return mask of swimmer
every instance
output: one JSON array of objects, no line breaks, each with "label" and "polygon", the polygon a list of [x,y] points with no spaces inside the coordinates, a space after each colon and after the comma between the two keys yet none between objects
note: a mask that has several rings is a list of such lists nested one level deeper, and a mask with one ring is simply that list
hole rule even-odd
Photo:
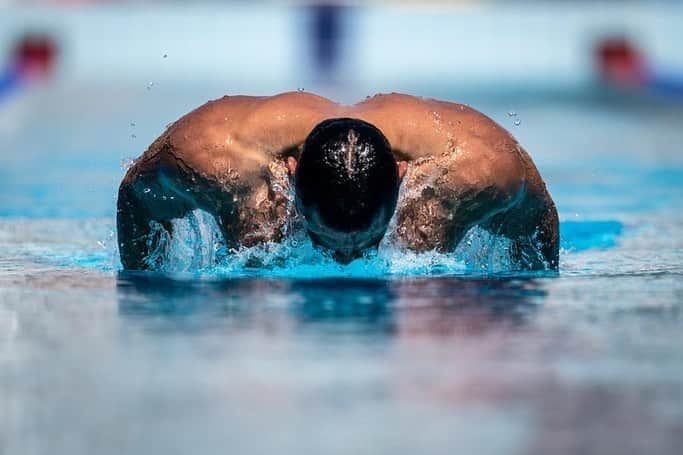
[{"label": "swimmer", "polygon": [[[386,234],[391,218],[395,219],[391,242],[413,251],[453,251],[469,229],[476,226],[510,239],[512,256],[526,269],[557,269],[559,238],[557,210],[532,159],[506,130],[484,115],[465,105],[399,94],[378,95],[348,107],[310,93],[294,92],[268,97],[232,96],[209,102],[174,122],[129,169],[118,190],[117,225],[121,261],[125,269],[153,269],[148,256],[160,239],[159,228],[173,234],[171,221],[199,208],[214,216],[229,249],[282,241],[290,219],[299,215],[311,240],[318,246],[331,251],[339,262],[346,263],[376,247]],[[294,205],[288,202],[293,191]]]}]

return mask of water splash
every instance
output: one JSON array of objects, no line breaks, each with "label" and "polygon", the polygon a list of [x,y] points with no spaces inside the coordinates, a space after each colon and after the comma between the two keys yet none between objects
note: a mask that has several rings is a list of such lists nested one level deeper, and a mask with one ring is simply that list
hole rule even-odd
[{"label": "water splash", "polygon": [[[159,225],[154,226],[158,233],[164,237],[150,257],[150,262],[158,264],[155,270],[175,276],[208,279],[250,277],[273,278],[382,278],[464,276],[510,277],[531,276],[547,276],[547,272],[520,272],[521,267],[510,258],[510,243],[506,239],[496,237],[478,228],[472,229],[453,253],[443,254],[433,251],[417,253],[393,246],[387,238],[376,253],[368,254],[346,266],[336,263],[329,254],[315,248],[299,226],[293,226],[290,233],[282,244],[271,243],[251,248],[228,250],[223,243],[217,225],[212,216],[197,210],[184,219],[172,221],[175,234],[172,239]],[[39,264],[48,261],[61,267],[74,267],[92,270],[111,271],[121,270],[116,235],[112,220],[100,220],[92,223],[53,222],[48,223],[50,235],[57,233],[67,239],[73,239],[74,243],[35,245],[21,252],[23,259],[35,257]],[[621,236],[628,230],[621,222],[614,220],[578,222],[567,220],[561,222],[561,254],[565,263],[590,250],[606,250],[620,246]],[[35,223],[27,221],[28,225],[22,231],[36,230]],[[0,222],[0,233],[4,230]]]},{"label": "water splash", "polygon": [[362,278],[414,276],[442,276],[503,273],[520,268],[510,257],[510,241],[477,228],[470,230],[455,251],[447,254],[433,251],[419,253],[403,249],[390,243],[388,235],[376,251],[372,251],[346,265],[335,262],[330,253],[314,246],[306,234],[300,229],[294,229],[282,243],[269,243],[247,248],[229,249],[224,245],[219,228],[212,216],[197,209],[185,218],[172,221],[174,236],[170,235],[161,225],[153,224],[153,234],[158,240],[147,261],[161,272],[186,273],[216,277],[255,277],[320,278],[339,277]]}]

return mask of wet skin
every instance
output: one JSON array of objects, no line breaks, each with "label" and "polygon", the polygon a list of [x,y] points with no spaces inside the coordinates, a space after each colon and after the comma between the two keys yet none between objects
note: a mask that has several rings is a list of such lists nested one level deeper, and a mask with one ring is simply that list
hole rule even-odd
[{"label": "wet skin", "polygon": [[[464,105],[400,94],[377,95],[351,106],[342,105],[313,94],[293,92],[269,97],[227,96],[204,105],[184,116],[168,128],[129,169],[120,186],[117,211],[118,239],[122,263],[126,269],[145,269],[151,267],[146,258],[152,244],[150,222],[154,220],[170,231],[170,220],[183,217],[191,210],[201,209],[215,216],[228,247],[252,246],[267,241],[281,241],[286,223],[292,215],[289,202],[290,186],[302,145],[313,128],[323,120],[342,117],[358,118],[374,125],[385,135],[397,160],[404,192],[396,209],[395,243],[417,251],[452,251],[471,227],[478,226],[512,240],[512,253],[519,257],[524,268],[557,268],[559,243],[558,217],[554,204],[537,169],[529,156],[508,132],[486,116]],[[344,261],[350,258],[346,254],[338,256]]]}]

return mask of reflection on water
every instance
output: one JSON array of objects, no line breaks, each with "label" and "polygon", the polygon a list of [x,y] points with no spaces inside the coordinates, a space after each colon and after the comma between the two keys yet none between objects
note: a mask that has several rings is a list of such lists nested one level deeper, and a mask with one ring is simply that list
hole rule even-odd
[{"label": "reflection on water", "polygon": [[[265,280],[257,279],[188,280],[149,274],[119,273],[117,284],[118,314],[127,330],[140,330],[136,338],[154,346],[175,366],[211,375],[208,388],[204,377],[194,395],[211,401],[199,405],[199,415],[219,416],[236,424],[217,437],[220,442],[237,441],[254,451],[274,448],[256,436],[264,426],[276,432],[283,452],[305,451],[312,446],[332,453],[415,453],[577,453],[599,447],[599,453],[674,453],[681,443],[683,384],[676,378],[683,365],[679,350],[651,339],[633,338],[647,322],[639,309],[617,310],[605,321],[605,311],[551,305],[547,291],[560,282],[554,279],[486,278]],[[648,309],[651,320],[669,343],[682,338],[676,334],[680,314],[659,306]],[[624,433],[643,430],[649,437],[623,438]],[[674,368],[665,375],[661,360]]]},{"label": "reflection on water", "polygon": [[391,280],[379,279],[266,280],[253,278],[210,280],[191,280],[175,279],[171,276],[131,272],[119,272],[117,287],[119,313],[124,317],[142,320],[147,317],[156,325],[185,330],[212,329],[218,324],[227,327],[254,324],[259,313],[266,311],[281,312],[291,323],[293,329],[303,330],[313,326],[323,331],[328,330],[387,336],[397,335],[401,332],[449,335],[459,331],[486,331],[489,325],[494,329],[501,325],[512,326],[523,325],[541,303],[545,293],[533,279],[488,279],[452,278]]},{"label": "reflection on water", "polygon": [[169,275],[122,273],[112,277],[65,269],[53,273],[40,269],[42,288],[25,288],[25,281],[2,281],[0,356],[0,439],[5,453],[222,453],[234,449],[241,453],[530,453],[578,453],[597,446],[601,453],[676,453],[682,442],[683,403],[680,283],[671,275],[607,277],[511,278],[297,279],[190,279]]}]

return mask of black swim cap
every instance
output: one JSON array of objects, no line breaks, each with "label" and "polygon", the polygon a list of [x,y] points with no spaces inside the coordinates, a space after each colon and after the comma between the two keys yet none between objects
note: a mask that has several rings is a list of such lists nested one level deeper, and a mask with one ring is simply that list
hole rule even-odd
[{"label": "black swim cap", "polygon": [[399,180],[397,163],[386,138],[378,129],[369,123],[353,118],[337,118],[323,121],[314,128],[305,141],[295,174],[296,203],[299,213],[304,216],[307,229],[314,242],[336,251],[342,260],[350,259],[364,249],[376,245],[381,239],[394,212],[398,198]]}]

